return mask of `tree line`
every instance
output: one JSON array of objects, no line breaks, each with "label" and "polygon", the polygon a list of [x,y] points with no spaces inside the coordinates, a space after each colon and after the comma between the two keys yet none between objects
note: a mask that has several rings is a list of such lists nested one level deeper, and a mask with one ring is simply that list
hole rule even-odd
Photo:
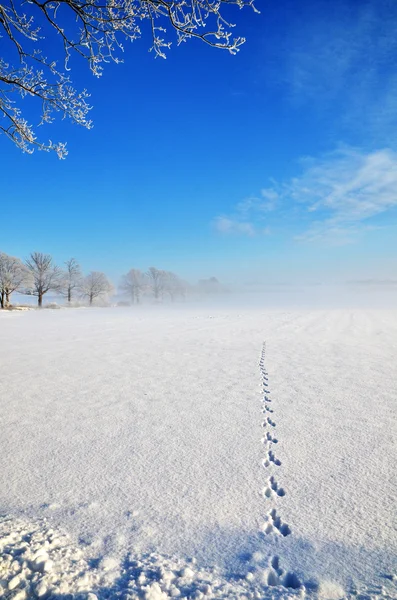
[{"label": "tree line", "polygon": [[[65,262],[63,268],[56,265],[51,255],[33,251],[24,262],[17,258],[0,252],[0,308],[8,308],[11,304],[11,295],[15,292],[37,297],[38,307],[42,308],[44,295],[51,291],[64,297],[68,304],[83,299],[91,306],[98,300],[107,298],[116,289],[103,272],[93,271],[84,276],[77,259],[71,258]],[[167,295],[172,301],[179,297],[185,300],[189,285],[175,274],[171,272],[151,267],[145,272],[132,268],[122,277],[119,287],[120,292],[129,297],[129,303],[139,304],[144,295],[150,295],[157,301],[163,300]]]}]

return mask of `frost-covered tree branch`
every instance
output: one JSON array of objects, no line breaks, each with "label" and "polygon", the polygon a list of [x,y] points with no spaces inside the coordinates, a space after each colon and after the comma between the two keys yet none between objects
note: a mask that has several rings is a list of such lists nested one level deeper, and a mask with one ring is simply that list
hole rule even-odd
[{"label": "frost-covered tree branch", "polygon": [[156,301],[162,298],[165,286],[166,279],[165,272],[154,267],[149,267],[149,268],[146,274],[149,283],[149,287],[151,290]]},{"label": "frost-covered tree branch", "polygon": [[9,306],[11,294],[16,291],[20,290],[30,282],[29,273],[27,269],[20,259],[8,255],[0,251],[0,307],[5,308]]},{"label": "frost-covered tree branch", "polygon": [[120,285],[120,290],[125,293],[130,297],[132,304],[138,303],[139,305],[140,301],[142,292],[147,285],[147,276],[138,269],[132,269],[125,275],[123,275]]},{"label": "frost-covered tree branch", "polygon": [[62,275],[62,273],[58,266],[55,265],[51,256],[50,255],[37,252],[32,252],[26,262],[26,266],[31,278],[32,283],[28,290],[25,293],[31,294],[38,297],[38,305],[41,309],[43,302],[43,297],[49,290],[59,291],[60,282]]},{"label": "frost-covered tree branch", "polygon": [[[33,152],[34,148],[56,152],[60,158],[64,158],[67,152],[65,143],[42,142],[37,139],[33,125],[25,118],[19,102],[27,96],[35,98],[41,105],[39,124],[51,122],[57,114],[89,129],[93,123],[87,118],[90,107],[87,102],[88,94],[86,90],[76,91],[68,74],[70,57],[74,53],[88,63],[90,69],[95,76],[101,76],[105,62],[120,62],[124,41],[133,41],[141,37],[146,24],[151,34],[152,44],[151,50],[158,56],[165,58],[172,41],[167,35],[169,29],[175,32],[177,45],[191,38],[197,38],[209,45],[235,54],[244,42],[245,38],[232,36],[233,25],[224,16],[227,5],[234,5],[239,8],[250,6],[256,11],[252,0],[31,0],[27,3],[22,0],[0,0],[0,36],[3,55],[0,59],[0,131],[25,152]],[[54,31],[59,41],[59,49],[53,45]],[[45,57],[50,50],[52,58]]]},{"label": "frost-covered tree branch", "polygon": [[66,267],[64,272],[62,278],[59,292],[67,298],[68,303],[72,303],[73,295],[75,290],[81,287],[82,278],[82,274],[80,266],[75,258],[71,258],[64,262]]},{"label": "frost-covered tree branch", "polygon": [[164,288],[170,297],[171,301],[175,300],[176,296],[186,297],[186,292],[188,287],[187,283],[182,280],[173,272],[165,271],[163,276],[164,282]]},{"label": "frost-covered tree branch", "polygon": [[83,296],[87,297],[90,306],[92,306],[95,300],[100,298],[103,299],[109,294],[113,291],[113,286],[109,281],[104,273],[95,271],[90,273],[82,280],[81,285],[81,291]]}]

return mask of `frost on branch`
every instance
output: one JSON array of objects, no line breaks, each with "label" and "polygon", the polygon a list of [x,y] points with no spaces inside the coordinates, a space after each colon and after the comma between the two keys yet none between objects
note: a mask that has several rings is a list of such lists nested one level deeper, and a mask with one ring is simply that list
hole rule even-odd
[{"label": "frost on branch", "polygon": [[[89,107],[86,101],[88,94],[84,91],[77,93],[70,84],[69,79],[55,69],[55,66],[47,64],[44,60],[36,58],[43,66],[47,66],[47,74],[43,69],[37,70],[33,67],[23,63],[15,69],[0,59],[0,81],[3,85],[0,89],[0,112],[3,117],[0,121],[0,130],[20,148],[25,152],[32,153],[35,146],[43,150],[54,150],[60,158],[65,158],[67,152],[65,143],[42,143],[37,140],[32,127],[22,115],[21,109],[17,105],[18,96],[23,98],[29,95],[38,98],[41,102],[41,120],[39,124],[50,123],[53,119],[53,112],[61,113],[64,118],[68,117],[77,124],[90,128],[92,122],[86,119]],[[52,75],[53,81],[49,80]]]},{"label": "frost on branch", "polygon": [[[246,39],[232,36],[231,30],[235,26],[223,17],[223,11],[229,4],[239,7],[250,6],[257,12],[252,0],[36,0],[0,0],[0,41],[8,60],[0,57],[0,130],[24,152],[33,152],[34,148],[56,152],[60,158],[64,158],[67,152],[65,143],[40,142],[35,135],[33,127],[24,117],[18,102],[28,95],[37,99],[41,106],[40,124],[51,122],[57,113],[77,124],[89,128],[93,125],[87,117],[90,107],[87,102],[88,94],[86,90],[79,92],[73,88],[70,78],[63,72],[69,70],[69,60],[73,52],[87,62],[93,74],[97,77],[101,75],[104,63],[111,61],[119,62],[124,40],[133,41],[141,36],[141,31],[147,23],[152,39],[152,51],[158,56],[165,58],[172,41],[166,39],[167,27],[175,31],[178,45],[190,38],[195,37],[214,47],[226,50],[234,55]],[[53,42],[46,41],[46,36],[51,30],[56,32],[62,49],[63,67],[59,68],[54,59],[47,59],[42,50],[54,52],[55,57],[60,56],[59,48],[53,49]]]}]

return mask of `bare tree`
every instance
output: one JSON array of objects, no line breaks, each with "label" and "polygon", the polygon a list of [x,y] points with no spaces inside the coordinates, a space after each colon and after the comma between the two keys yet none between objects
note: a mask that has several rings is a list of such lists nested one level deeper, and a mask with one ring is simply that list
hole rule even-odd
[{"label": "bare tree", "polygon": [[177,293],[178,293],[183,300],[186,300],[187,295],[191,286],[188,282],[178,277]]},{"label": "bare tree", "polygon": [[[32,152],[35,147],[46,151],[54,150],[61,159],[67,155],[65,143],[40,142],[36,139],[33,129],[24,116],[15,98],[34,97],[41,108],[41,123],[51,123],[55,113],[89,129],[93,123],[86,117],[90,109],[87,103],[88,94],[86,90],[79,92],[72,87],[71,80],[57,65],[62,50],[65,71],[69,71],[69,58],[73,52],[86,61],[95,77],[101,75],[104,63],[111,61],[120,62],[119,53],[123,50],[122,40],[134,40],[141,37],[141,24],[147,22],[152,35],[152,49],[157,56],[164,57],[172,42],[165,40],[166,24],[175,30],[178,44],[190,38],[195,37],[214,47],[224,49],[234,55],[245,40],[241,37],[232,38],[231,31],[233,25],[225,19],[224,12],[231,4],[238,7],[251,6],[257,12],[251,0],[31,0],[27,3],[20,0],[0,0],[0,33],[4,54],[0,61],[0,112],[3,116],[0,130],[23,151]],[[50,51],[51,56],[47,58],[43,53],[43,47]],[[57,49],[54,40],[59,40],[61,48]]]},{"label": "bare tree", "polygon": [[136,303],[139,304],[140,302],[142,292],[147,284],[146,277],[139,269],[131,269],[127,274],[123,276],[121,281],[120,288],[123,292],[128,293],[131,299],[132,304]]},{"label": "bare tree", "polygon": [[27,268],[19,259],[0,252],[0,308],[7,308],[10,304],[10,297],[13,292],[21,289],[22,287],[27,285],[29,280],[29,273]]},{"label": "bare tree", "polygon": [[38,306],[42,308],[43,296],[50,290],[59,291],[62,273],[60,269],[54,264],[51,255],[38,252],[33,252],[26,261],[26,265],[32,279],[32,286],[29,292],[30,293],[38,297]]},{"label": "bare tree", "polygon": [[181,297],[185,298],[186,292],[186,285],[177,275],[172,272],[165,271],[163,276],[164,278],[164,288],[165,292],[167,292],[170,297],[171,301],[173,302],[177,296],[181,296]]},{"label": "bare tree", "polygon": [[104,273],[95,271],[88,274],[82,281],[81,285],[81,289],[83,296],[87,297],[89,301],[89,305],[92,306],[94,302],[97,298],[105,298],[113,290],[113,286],[109,281]]},{"label": "bare tree", "polygon": [[166,278],[165,271],[158,269],[154,267],[150,267],[148,270],[147,275],[150,287],[152,291],[153,295],[156,300],[160,299],[163,295],[165,284]]},{"label": "bare tree", "polygon": [[69,303],[72,301],[73,293],[76,288],[80,287],[82,275],[80,266],[74,258],[70,258],[69,260],[65,261],[66,269],[62,278],[61,289],[61,293],[66,296],[67,300]]},{"label": "bare tree", "polygon": [[222,292],[226,290],[221,284],[216,277],[210,277],[209,279],[205,279],[199,280],[197,286],[199,291],[208,294],[212,294]]}]

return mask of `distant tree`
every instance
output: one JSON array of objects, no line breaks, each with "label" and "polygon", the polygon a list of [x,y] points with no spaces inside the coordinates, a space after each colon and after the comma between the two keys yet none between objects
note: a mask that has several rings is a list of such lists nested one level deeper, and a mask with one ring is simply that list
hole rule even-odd
[{"label": "distant tree", "polygon": [[74,258],[70,258],[69,260],[65,261],[66,268],[62,277],[61,292],[67,299],[69,303],[72,301],[73,294],[76,289],[81,285],[81,281],[82,275],[80,266]]},{"label": "distant tree", "polygon": [[209,279],[205,279],[199,280],[198,285],[199,292],[200,291],[210,294],[214,293],[218,293],[222,291],[224,291],[222,286],[216,277],[210,277]]},{"label": "distant tree", "polygon": [[51,255],[38,252],[33,252],[26,261],[26,266],[32,279],[31,287],[28,292],[38,297],[38,306],[42,308],[43,296],[50,290],[59,291],[61,282],[62,272],[54,263]]},{"label": "distant tree", "polygon": [[52,123],[55,112],[79,125],[90,128],[92,124],[87,117],[90,107],[87,103],[88,94],[85,89],[79,92],[74,89],[69,76],[62,71],[70,71],[69,59],[73,52],[86,62],[94,75],[99,77],[106,62],[120,62],[119,54],[124,39],[132,41],[141,36],[141,25],[147,23],[152,34],[152,49],[157,56],[164,57],[171,43],[164,38],[167,25],[176,32],[178,44],[192,37],[197,38],[212,46],[223,49],[235,54],[245,39],[231,36],[231,25],[224,14],[232,4],[238,7],[253,6],[253,0],[54,0],[0,0],[0,34],[3,56],[0,60],[0,112],[3,117],[0,122],[0,130],[23,151],[32,152],[34,148],[56,152],[61,159],[67,155],[65,143],[38,142],[31,125],[22,114],[17,99],[28,97],[37,100],[37,106],[41,108],[41,123]]},{"label": "distant tree", "polygon": [[166,278],[165,271],[158,269],[154,267],[150,267],[148,270],[147,275],[149,283],[149,286],[152,291],[154,298],[157,300],[163,296],[165,286]]},{"label": "distant tree", "polygon": [[10,304],[10,297],[13,292],[21,289],[22,287],[27,285],[29,280],[29,273],[27,268],[19,259],[0,252],[0,304],[1,308],[7,308]]},{"label": "distant tree", "polygon": [[185,297],[186,293],[186,288],[187,284],[180,279],[177,275],[172,272],[163,271],[164,286],[164,290],[170,297],[171,301],[174,301],[177,296]]},{"label": "distant tree", "polygon": [[121,281],[120,288],[123,292],[127,293],[131,299],[132,304],[136,303],[138,304],[140,303],[141,295],[147,283],[147,279],[145,275],[138,269],[131,269],[127,274],[123,276]]},{"label": "distant tree", "polygon": [[94,301],[99,298],[104,298],[113,291],[113,286],[109,281],[104,273],[95,271],[90,273],[82,280],[81,285],[81,289],[83,296],[88,297],[89,305],[92,306]]},{"label": "distant tree", "polygon": [[182,279],[179,279],[179,290],[178,290],[180,295],[183,300],[186,300],[187,295],[191,286],[190,285],[189,283]]}]

